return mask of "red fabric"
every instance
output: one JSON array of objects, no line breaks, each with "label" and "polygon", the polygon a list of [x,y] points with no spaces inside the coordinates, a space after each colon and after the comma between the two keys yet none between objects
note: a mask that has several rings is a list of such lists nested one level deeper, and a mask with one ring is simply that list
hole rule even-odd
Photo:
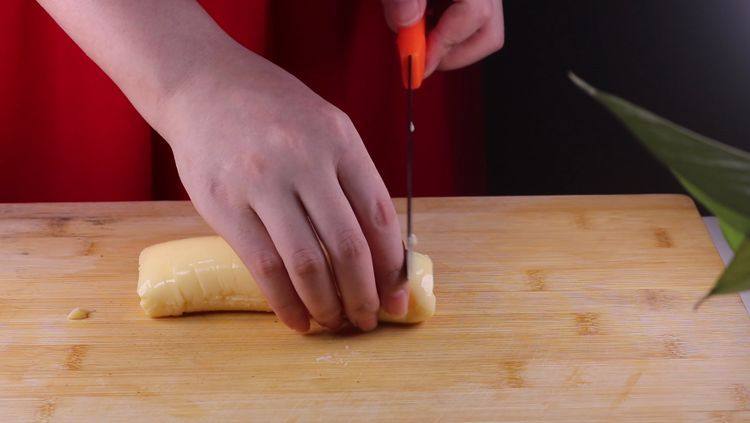
[{"label": "red fabric", "polygon": [[[169,148],[149,127],[116,87],[34,1],[6,0],[0,3],[0,180],[0,202],[138,200],[186,198],[175,171]],[[310,2],[286,0],[202,0],[203,6],[234,39],[282,66],[351,116],[393,196],[404,195],[405,161],[404,134],[405,98],[400,83],[393,36],[384,21],[379,1],[321,0]],[[485,186],[485,165],[479,70],[475,67],[431,76],[415,96],[416,151],[415,190],[416,195],[454,195],[483,194]]]}]

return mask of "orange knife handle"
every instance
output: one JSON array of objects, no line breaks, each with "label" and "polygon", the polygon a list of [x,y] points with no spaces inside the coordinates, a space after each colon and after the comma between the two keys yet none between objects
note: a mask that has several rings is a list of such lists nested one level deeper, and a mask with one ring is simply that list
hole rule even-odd
[{"label": "orange knife handle", "polygon": [[402,79],[405,88],[408,88],[408,66],[409,56],[412,56],[412,89],[416,89],[420,87],[424,78],[425,66],[426,38],[425,40],[425,20],[423,16],[418,22],[408,27],[402,28],[398,31],[397,38],[397,43],[400,59]]}]

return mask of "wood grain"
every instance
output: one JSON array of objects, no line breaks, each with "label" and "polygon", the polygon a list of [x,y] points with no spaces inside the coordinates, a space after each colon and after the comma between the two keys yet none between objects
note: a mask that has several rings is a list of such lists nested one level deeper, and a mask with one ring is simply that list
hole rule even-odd
[{"label": "wood grain", "polygon": [[[439,310],[433,319],[416,327],[384,326],[372,334],[341,336],[319,333],[301,337],[284,328],[273,315],[242,313],[199,314],[180,318],[151,320],[141,312],[136,294],[137,256],[143,247],[157,242],[212,233],[188,203],[0,204],[0,421],[128,421],[137,420],[370,421],[543,421],[726,422],[750,420],[750,324],[737,295],[709,300],[698,313],[691,309],[723,267],[691,200],[682,196],[625,196],[418,199],[415,204],[420,248],[434,259]],[[95,310],[87,320],[67,321],[67,312],[77,306]]]}]

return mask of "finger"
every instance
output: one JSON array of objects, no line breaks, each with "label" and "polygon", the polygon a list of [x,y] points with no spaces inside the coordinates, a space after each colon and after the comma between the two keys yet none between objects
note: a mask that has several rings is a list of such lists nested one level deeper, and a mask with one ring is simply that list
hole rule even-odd
[{"label": "finger", "polygon": [[414,23],[421,18],[424,13],[426,4],[426,0],[382,0],[386,22],[393,31],[397,31],[401,28],[406,27]]},{"label": "finger", "polygon": [[436,69],[443,70],[451,70],[467,66],[476,62],[501,49],[504,43],[504,27],[501,7],[498,2],[496,5],[497,9],[493,14],[491,19],[476,33],[468,39],[460,44],[453,47],[442,59]]},{"label": "finger", "polygon": [[230,245],[250,271],[269,304],[281,321],[294,330],[301,332],[308,332],[310,323],[307,310],[297,294],[287,273],[282,260],[264,226],[254,211],[249,206],[237,208],[224,208],[224,210],[238,210],[231,215],[217,210],[208,214],[211,218],[207,219],[212,226]]},{"label": "finger", "polygon": [[406,314],[408,303],[408,295],[404,270],[404,253],[400,227],[394,207],[388,191],[370,157],[363,145],[342,158],[338,165],[338,178],[367,240],[372,258],[374,272],[382,309],[393,315],[400,316]]},{"label": "finger", "polygon": [[487,0],[472,1],[468,0],[457,1],[447,8],[432,31],[428,34],[425,69],[425,76],[429,76],[435,70],[446,55],[456,46],[472,37],[490,18],[493,11],[493,1]]},{"label": "finger", "polygon": [[310,217],[317,234],[321,239],[328,253],[347,316],[351,322],[364,331],[373,330],[377,325],[377,315],[380,305],[374,277],[372,259],[368,244],[355,215],[334,174],[331,174],[328,180],[315,186],[298,187],[300,198]]},{"label": "finger", "polygon": [[279,252],[296,291],[312,317],[321,325],[334,330],[339,329],[344,322],[340,301],[326,258],[309,222],[306,213],[298,199],[290,196],[289,200],[268,199],[259,202],[254,207]]}]

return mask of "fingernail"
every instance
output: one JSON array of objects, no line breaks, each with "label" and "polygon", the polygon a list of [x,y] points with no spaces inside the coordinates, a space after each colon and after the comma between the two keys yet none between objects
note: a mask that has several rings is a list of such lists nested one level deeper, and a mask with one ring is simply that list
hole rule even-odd
[{"label": "fingernail", "polygon": [[371,331],[377,327],[377,318],[374,314],[360,319],[353,323],[363,331]]},{"label": "fingernail", "polygon": [[396,15],[398,20],[397,24],[401,27],[404,27],[409,25],[416,21],[420,16],[420,10],[419,6],[418,1],[414,0],[407,0],[399,3],[398,10]]},{"label": "fingernail", "polygon": [[429,76],[433,73],[434,73],[436,69],[440,62],[436,62],[432,57],[427,57],[426,60],[425,71],[424,78],[430,77]]},{"label": "fingernail", "polygon": [[298,332],[303,334],[308,332],[310,328],[310,324],[309,320],[301,320],[297,322],[290,323],[290,327],[294,330]]},{"label": "fingernail", "polygon": [[391,315],[396,317],[400,317],[406,314],[408,310],[408,293],[406,289],[401,289],[389,295],[384,302],[383,307],[385,311]]},{"label": "fingernail", "polygon": [[326,323],[328,324],[322,325],[324,326],[328,329],[335,332],[341,329],[345,322],[344,318],[340,318],[332,322]]}]

